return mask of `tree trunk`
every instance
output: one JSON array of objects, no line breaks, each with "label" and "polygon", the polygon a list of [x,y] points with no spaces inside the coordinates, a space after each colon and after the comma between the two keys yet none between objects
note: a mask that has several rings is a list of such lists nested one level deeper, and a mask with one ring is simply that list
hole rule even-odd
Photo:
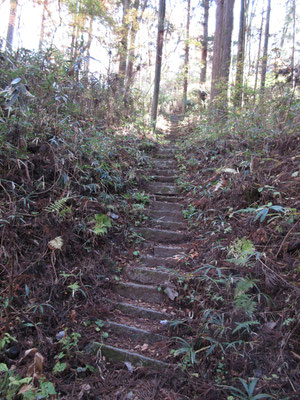
[{"label": "tree trunk", "polygon": [[123,14],[121,32],[121,38],[119,52],[119,85],[122,90],[124,88],[126,73],[127,62],[128,50],[128,35],[129,31],[128,14],[130,6],[130,0],[122,0],[123,8]]},{"label": "tree trunk", "polygon": [[141,0],[135,0],[133,7],[136,14],[135,18],[133,20],[131,25],[130,38],[130,44],[128,61],[126,83],[126,92],[127,94],[129,90],[133,83],[134,75],[134,70],[133,70],[135,58],[135,44],[137,32],[138,32],[139,24],[143,16],[143,14],[148,3],[148,0],[144,0],[144,1],[141,6],[140,1]]},{"label": "tree trunk", "polygon": [[92,35],[93,33],[93,27],[94,17],[90,15],[89,20],[88,38],[88,40],[86,48],[86,59],[84,68],[87,73],[89,69],[90,57],[90,50],[93,37]]},{"label": "tree trunk", "polygon": [[[258,0],[252,0],[251,3],[251,12],[248,20],[247,16],[246,19],[246,24],[245,51],[245,58],[248,51],[248,60],[249,58],[248,67],[248,76],[250,76],[253,68],[251,60],[251,46],[252,42],[251,37],[253,20],[256,14],[255,12],[256,8],[256,1]],[[248,11],[250,7],[250,0],[247,0],[248,4]]]},{"label": "tree trunk", "polygon": [[201,84],[206,82],[207,62],[208,44],[208,29],[209,9],[209,0],[204,0],[202,4],[204,9],[203,30],[203,37],[201,45],[202,45],[201,56],[201,67],[200,80]]},{"label": "tree trunk", "polygon": [[293,24],[292,43],[291,65],[291,73],[292,87],[295,88],[295,52],[296,34],[296,2],[297,1],[293,0],[292,7],[293,7],[292,12]]},{"label": "tree trunk", "polygon": [[246,0],[241,0],[240,20],[239,29],[238,45],[237,60],[236,80],[235,85],[235,91],[233,101],[235,107],[242,107],[243,89],[244,63],[245,55],[245,23],[247,8]]},{"label": "tree trunk", "polygon": [[233,24],[233,16],[234,0],[217,0],[216,21],[216,28],[214,42],[213,64],[212,71],[211,98],[211,103],[215,102],[217,111],[221,114],[225,114],[227,107],[227,98],[229,74],[231,55],[231,43]]},{"label": "tree trunk", "polygon": [[39,50],[41,50],[43,45],[45,33],[45,27],[46,15],[48,4],[48,0],[44,0],[43,6],[43,10],[41,24],[40,33],[39,46]]},{"label": "tree trunk", "polygon": [[10,11],[8,25],[6,40],[6,48],[11,49],[12,49],[13,39],[15,26],[16,16],[17,12],[18,0],[10,0]]},{"label": "tree trunk", "polygon": [[264,43],[263,56],[262,64],[261,79],[261,94],[263,94],[264,93],[266,76],[267,65],[268,55],[268,51],[269,31],[270,20],[271,4],[271,0],[268,0],[268,4],[266,20],[265,31]]},{"label": "tree trunk", "polygon": [[[127,93],[132,83],[133,77],[133,70],[135,54],[135,42],[138,29],[138,17],[137,14],[135,20],[132,21],[132,24],[130,34],[130,44],[128,62],[127,72],[126,87],[126,91]],[[135,0],[134,7],[136,13],[138,12],[140,4],[140,0]]]},{"label": "tree trunk", "polygon": [[189,57],[190,45],[189,41],[190,37],[190,18],[191,0],[187,0],[187,11],[186,32],[186,37],[185,50],[184,71],[183,93],[183,108],[184,112],[186,111],[187,99],[188,78],[189,68]]},{"label": "tree trunk", "polygon": [[77,50],[78,44],[78,37],[79,33],[78,30],[79,18],[79,14],[80,0],[77,0],[76,3],[76,11],[74,15],[73,16],[73,22],[71,38],[71,57],[72,59],[77,57],[78,49]]},{"label": "tree trunk", "polygon": [[156,55],[155,70],[154,91],[152,104],[151,117],[153,129],[155,130],[156,124],[158,104],[159,92],[160,82],[161,70],[162,60],[162,56],[164,37],[164,24],[165,18],[166,0],[159,0],[158,26]]},{"label": "tree trunk", "polygon": [[262,34],[264,19],[264,9],[262,12],[261,27],[260,25],[259,36],[259,41],[257,59],[255,72],[255,76],[254,93],[254,104],[256,100],[256,94],[258,79],[259,66],[260,60],[261,46],[262,38]]}]

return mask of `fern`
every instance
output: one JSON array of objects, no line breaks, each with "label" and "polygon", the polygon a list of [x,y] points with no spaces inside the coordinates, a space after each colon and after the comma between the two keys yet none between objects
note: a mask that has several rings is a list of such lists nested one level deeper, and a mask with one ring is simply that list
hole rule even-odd
[{"label": "fern", "polygon": [[104,214],[95,214],[94,217],[94,222],[95,224],[92,230],[91,231],[95,234],[101,236],[102,236],[107,233],[107,228],[109,228],[112,226],[111,223],[110,218],[108,217]]},{"label": "fern", "polygon": [[61,199],[60,199],[49,205],[45,208],[45,211],[48,213],[58,213],[63,209],[65,204],[70,198],[71,197],[65,197]]},{"label": "fern", "polygon": [[256,251],[255,250],[253,243],[245,237],[241,238],[243,239],[237,239],[230,245],[228,255],[232,255],[234,259],[229,259],[230,262],[232,262],[237,265],[245,266],[251,257],[255,256],[259,259],[260,253]]},{"label": "fern", "polygon": [[254,313],[256,307],[256,303],[253,299],[253,296],[247,293],[249,290],[256,286],[254,281],[248,278],[246,279],[242,278],[241,277],[236,286],[234,296],[234,302],[235,306],[237,309],[241,309],[246,313],[250,315]]}]

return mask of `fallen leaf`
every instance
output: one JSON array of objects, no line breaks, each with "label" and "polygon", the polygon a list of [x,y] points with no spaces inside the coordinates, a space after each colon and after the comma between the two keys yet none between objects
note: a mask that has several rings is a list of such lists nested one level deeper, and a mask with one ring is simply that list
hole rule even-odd
[{"label": "fallen leaf", "polygon": [[134,368],[130,362],[126,361],[125,364],[130,373],[132,373],[134,370]]},{"label": "fallen leaf", "polygon": [[74,309],[72,310],[71,311],[71,315],[70,313],[71,321],[74,322],[75,322],[76,315],[76,311]]},{"label": "fallen leaf", "polygon": [[18,392],[18,396],[19,395],[23,394],[31,390],[32,389],[32,385],[30,384],[26,384],[22,386]]},{"label": "fallen leaf", "polygon": [[63,244],[63,240],[61,236],[59,236],[54,239],[48,242],[48,247],[52,250],[57,250],[55,249],[60,250],[62,248]]}]

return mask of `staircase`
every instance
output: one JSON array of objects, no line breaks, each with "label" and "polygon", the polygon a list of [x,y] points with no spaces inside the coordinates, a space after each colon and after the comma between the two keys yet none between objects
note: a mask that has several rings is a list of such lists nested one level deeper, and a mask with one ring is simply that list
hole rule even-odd
[{"label": "staircase", "polygon": [[139,260],[132,265],[126,266],[125,271],[120,281],[113,284],[112,291],[115,297],[112,304],[112,310],[105,324],[105,329],[110,335],[101,346],[101,355],[113,362],[128,362],[134,365],[150,366],[158,369],[168,367],[172,362],[173,358],[169,356],[170,348],[168,322],[176,317],[176,292],[170,281],[178,264],[178,257],[186,254],[188,236],[185,222],[182,215],[181,194],[176,181],[178,170],[175,157],[174,133],[178,119],[174,118],[171,122],[171,133],[168,138],[168,144],[160,146],[153,158],[152,162],[153,168],[150,174],[154,178],[147,184],[147,191],[152,198],[147,213],[149,217],[146,225],[135,229],[145,239]]}]

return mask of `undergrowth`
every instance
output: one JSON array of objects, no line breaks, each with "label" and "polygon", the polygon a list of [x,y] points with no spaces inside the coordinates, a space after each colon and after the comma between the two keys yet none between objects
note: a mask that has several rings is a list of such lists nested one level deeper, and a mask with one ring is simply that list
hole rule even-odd
[{"label": "undergrowth", "polygon": [[192,377],[205,378],[199,390],[200,398],[213,399],[257,399],[261,398],[296,399],[300,395],[299,344],[300,332],[298,303],[300,290],[299,285],[300,272],[299,219],[300,162],[299,121],[298,117],[300,101],[287,86],[271,88],[266,96],[267,100],[256,105],[250,104],[241,112],[232,109],[223,121],[214,121],[211,108],[202,112],[201,116],[192,115],[182,123],[181,132],[185,130],[185,135],[178,143],[177,159],[181,173],[178,181],[185,193],[185,207],[183,214],[194,237],[189,256],[185,260],[185,271],[178,281],[179,302],[186,317],[182,322],[178,321],[176,335],[177,349],[172,351],[179,366]]},{"label": "undergrowth", "polygon": [[[119,272],[118,259],[122,253],[135,239],[133,231],[135,195],[138,183],[147,179],[142,172],[148,168],[148,154],[154,146],[151,134],[144,122],[143,112],[138,95],[125,106],[108,78],[84,75],[79,78],[72,74],[72,65],[54,48],[45,52],[35,53],[25,50],[0,54],[0,63],[0,197],[1,262],[0,279],[0,330],[1,344],[0,367],[0,398],[47,399],[71,394],[73,385],[80,394],[82,379],[98,375],[95,361],[85,349],[94,336],[105,340],[106,335],[98,321],[99,316],[104,315],[108,306],[104,297],[104,290]],[[87,395],[92,398],[92,391]],[[80,398],[85,398],[84,391]]]}]

